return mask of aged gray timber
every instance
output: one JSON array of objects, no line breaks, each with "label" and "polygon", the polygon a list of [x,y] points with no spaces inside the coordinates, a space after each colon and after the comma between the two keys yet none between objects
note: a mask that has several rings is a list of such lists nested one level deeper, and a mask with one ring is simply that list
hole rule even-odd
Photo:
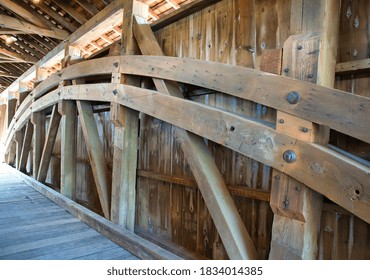
[{"label": "aged gray timber", "polygon": [[20,179],[9,173],[8,168],[0,164],[0,259],[14,260],[37,259],[45,260],[50,259],[128,259],[139,259],[127,251],[76,218],[65,210],[29,186]]}]

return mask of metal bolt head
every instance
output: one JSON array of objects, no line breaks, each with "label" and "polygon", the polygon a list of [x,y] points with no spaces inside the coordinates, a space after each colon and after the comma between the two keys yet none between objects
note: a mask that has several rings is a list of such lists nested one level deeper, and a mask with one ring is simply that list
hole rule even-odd
[{"label": "metal bolt head", "polygon": [[118,62],[114,62],[113,65],[115,68],[118,68],[118,64],[119,66]]},{"label": "metal bolt head", "polygon": [[284,68],[284,72],[287,73],[289,72],[289,68]]},{"label": "metal bolt head", "polygon": [[300,100],[300,95],[299,93],[295,91],[290,91],[292,92],[289,92],[286,98],[289,103],[293,105],[298,103]]},{"label": "metal bolt head", "polygon": [[288,150],[284,152],[283,157],[284,161],[288,163],[292,163],[296,161],[297,157],[297,156],[295,152],[291,150]]},{"label": "metal bolt head", "polygon": [[300,45],[296,48],[299,50],[302,50],[303,47]]},{"label": "metal bolt head", "polygon": [[308,132],[308,128],[304,127],[302,127],[301,130],[303,133],[307,133]]},{"label": "metal bolt head", "polygon": [[114,89],[112,93],[114,94],[112,95],[117,95],[118,93],[117,89]]},{"label": "metal bolt head", "polygon": [[279,119],[279,123],[282,124],[284,124],[285,120],[284,122],[284,119]]}]

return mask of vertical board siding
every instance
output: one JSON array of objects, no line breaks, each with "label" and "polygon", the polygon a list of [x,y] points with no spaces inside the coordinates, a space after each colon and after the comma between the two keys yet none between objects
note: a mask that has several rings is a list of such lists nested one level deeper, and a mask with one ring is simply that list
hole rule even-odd
[{"label": "vertical board siding", "polygon": [[[288,18],[290,1],[268,1],[236,0],[220,2],[179,21],[156,32],[157,39],[166,55],[211,61],[257,68],[256,63],[264,49],[277,48],[288,38],[289,26],[279,27]],[[138,177],[138,196],[137,227],[141,230],[147,231],[211,259],[228,258],[225,250],[202,197],[198,189],[141,177]],[[168,174],[193,180],[193,176],[171,126],[148,116],[144,116],[141,121],[139,170],[151,171],[162,174]],[[270,190],[271,172],[270,168],[208,140],[208,145],[214,156],[217,165],[227,185]],[[273,215],[268,203],[235,196],[234,200],[242,218],[260,254],[265,259],[268,255]],[[276,111],[264,106],[219,93],[214,93],[200,96],[193,96],[192,100],[250,117],[272,123],[276,122]],[[163,224],[168,225],[168,232],[163,233]],[[170,201],[169,205],[163,204],[164,201]],[[262,17],[258,16],[262,10]],[[262,41],[267,42],[264,47]]]},{"label": "vertical board siding", "polygon": [[[334,210],[324,210],[321,223],[320,243],[319,245],[320,251],[319,258],[324,259],[370,259],[370,225],[358,218],[344,211],[339,207]],[[370,2],[365,0],[342,1],[340,17],[340,24],[339,43],[337,62],[338,63],[360,60],[370,58],[370,35],[368,31],[370,24]],[[370,97],[370,75],[368,71],[367,73],[353,73],[337,76],[335,83],[335,88],[345,91],[364,96]],[[352,137],[335,131],[331,131],[331,136],[330,143],[355,155],[370,161],[370,144],[363,142]]]}]

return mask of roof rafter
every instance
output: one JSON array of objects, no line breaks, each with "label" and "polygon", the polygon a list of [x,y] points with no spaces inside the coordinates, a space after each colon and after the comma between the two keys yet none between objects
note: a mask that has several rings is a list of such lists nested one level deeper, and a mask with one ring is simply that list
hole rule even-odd
[{"label": "roof rafter", "polygon": [[47,29],[48,27],[41,21],[37,18],[31,13],[22,7],[13,2],[9,0],[2,0],[0,3],[2,6],[10,10],[19,16],[31,23],[41,28]]},{"label": "roof rafter", "polygon": [[0,54],[2,54],[11,58],[15,59],[16,61],[30,63],[36,63],[38,59],[31,56],[27,56],[12,52],[9,51],[0,47]]},{"label": "roof rafter", "polygon": [[25,31],[32,34],[37,34],[48,37],[55,38],[62,40],[69,36],[68,32],[64,30],[58,29],[51,30],[40,28],[32,24],[27,23],[9,16],[4,15],[0,15],[0,26],[7,28],[15,29],[16,30]]}]

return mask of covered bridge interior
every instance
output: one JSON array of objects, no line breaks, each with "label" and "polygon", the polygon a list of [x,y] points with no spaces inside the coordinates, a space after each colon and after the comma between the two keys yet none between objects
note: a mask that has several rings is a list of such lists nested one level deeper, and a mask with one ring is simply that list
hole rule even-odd
[{"label": "covered bridge interior", "polygon": [[[0,5],[0,118],[1,156],[9,171],[138,258],[152,259],[370,259],[370,33],[370,2],[365,0],[140,0],[70,0],[1,0]],[[0,175],[0,188],[10,182]]]}]

